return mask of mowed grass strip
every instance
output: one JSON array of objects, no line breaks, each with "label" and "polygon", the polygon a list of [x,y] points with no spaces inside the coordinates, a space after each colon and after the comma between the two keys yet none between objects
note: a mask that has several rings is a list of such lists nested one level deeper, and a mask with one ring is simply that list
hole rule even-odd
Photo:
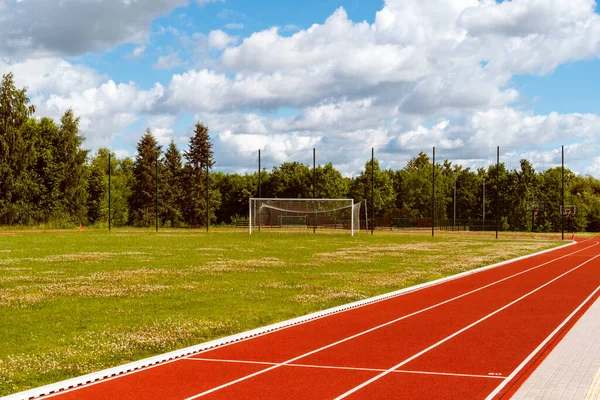
[{"label": "mowed grass strip", "polygon": [[0,235],[0,396],[73,377],[357,300],[365,298],[560,245],[556,240],[525,238],[494,239],[490,236],[446,234],[432,239],[429,234],[366,235],[332,234],[263,233],[250,236],[246,233],[177,231],[160,233],[115,231],[111,233],[86,231],[31,234]]}]

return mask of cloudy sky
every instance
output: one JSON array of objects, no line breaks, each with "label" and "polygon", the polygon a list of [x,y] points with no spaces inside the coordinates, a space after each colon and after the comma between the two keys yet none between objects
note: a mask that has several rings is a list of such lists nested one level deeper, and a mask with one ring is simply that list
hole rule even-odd
[{"label": "cloudy sky", "polygon": [[580,173],[597,176],[600,169],[600,18],[598,5],[592,0],[289,0],[0,0],[0,74],[14,71],[18,86],[27,86],[38,116],[58,117],[71,106],[80,117],[87,148],[109,147],[120,155],[134,155],[136,143],[146,127],[150,127],[164,146],[172,139],[185,150],[195,120],[209,126],[216,151],[217,166],[227,171],[255,169],[257,149],[262,149],[265,167],[290,159],[310,163],[315,146],[319,163],[331,161],[347,174],[355,173],[370,156],[372,146],[386,167],[401,167],[408,157],[435,146],[439,157],[451,158],[467,165],[475,165],[501,147],[502,158],[511,168],[525,152],[540,170],[560,162],[560,145],[565,145],[567,165]]}]

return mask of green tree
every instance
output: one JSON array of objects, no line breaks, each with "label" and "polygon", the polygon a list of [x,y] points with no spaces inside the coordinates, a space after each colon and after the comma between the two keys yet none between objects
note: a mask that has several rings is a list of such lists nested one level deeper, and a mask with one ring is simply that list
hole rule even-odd
[{"label": "green tree", "polygon": [[422,152],[417,156],[409,161],[404,169],[405,173],[403,176],[403,185],[404,189],[403,196],[403,204],[406,209],[410,210],[414,217],[427,218],[431,218],[432,194],[432,164],[427,154]]},{"label": "green tree", "polygon": [[458,169],[456,179],[456,214],[458,220],[481,219],[482,205],[480,194],[481,180],[476,173],[472,172],[469,168],[464,169]]},{"label": "green tree", "polygon": [[[393,182],[393,172],[380,169],[379,161],[375,159],[373,169],[371,160],[367,161],[364,169],[359,176],[354,179],[349,191],[349,195],[354,199],[355,203],[366,201],[370,213],[377,217],[381,217],[387,213],[394,211],[396,199]],[[373,202],[371,202],[371,196],[372,178],[374,178],[374,183]]]},{"label": "green tree", "polygon": [[35,150],[35,158],[32,175],[36,188],[32,203],[36,211],[36,222],[41,223],[48,223],[55,211],[59,208],[60,194],[60,175],[55,162],[55,148],[58,141],[58,127],[51,118],[42,118],[35,127],[37,133],[31,135],[32,140]]},{"label": "green tree", "polygon": [[173,141],[171,141],[164,155],[163,162],[164,167],[163,172],[160,178],[161,186],[160,203],[159,207],[160,217],[162,224],[173,227],[181,225],[182,221],[182,213],[183,189],[182,177],[183,169],[181,153]]},{"label": "green tree", "polygon": [[88,190],[89,195],[88,204],[88,217],[91,223],[98,222],[107,223],[108,217],[108,194],[109,154],[110,152],[110,171],[111,179],[110,190],[111,194],[110,198],[111,224],[114,226],[125,226],[130,224],[129,211],[129,201],[131,197],[131,192],[135,181],[133,172],[134,164],[130,158],[118,159],[115,154],[104,148],[100,148],[91,160],[90,169],[90,176]]},{"label": "green tree", "polygon": [[130,206],[130,222],[137,226],[152,226],[155,220],[156,202],[155,204],[156,182],[156,164],[161,152],[161,147],[157,142],[149,127],[138,143],[137,148],[137,154],[134,162],[133,171],[134,180],[129,201]]},{"label": "green tree", "polygon": [[589,197],[589,184],[585,177],[580,176],[567,169],[565,172],[566,180],[566,192],[565,205],[572,205],[576,207],[576,213],[566,217],[565,225],[565,229],[571,232],[580,232],[586,229],[590,212],[590,208],[593,203]]},{"label": "green tree", "polygon": [[101,147],[91,159],[88,188],[88,202],[87,206],[88,212],[88,221],[92,224],[103,222],[106,223],[108,215],[108,158],[109,150]]},{"label": "green tree", "polygon": [[213,175],[215,186],[221,194],[221,205],[216,211],[217,223],[231,223],[236,217],[248,217],[248,213],[249,199],[255,196],[258,180],[258,173],[241,175],[239,174],[231,174],[217,173]]},{"label": "green tree", "polygon": [[85,150],[81,147],[85,138],[79,134],[79,118],[75,118],[72,110],[70,108],[61,118],[61,124],[58,130],[58,140],[54,148],[54,161],[59,179],[59,187],[60,197],[58,209],[60,217],[67,217],[69,221],[77,223],[83,223],[86,218],[87,212],[87,187],[88,173],[87,160],[88,150]]},{"label": "green tree", "polygon": [[133,190],[136,181],[134,171],[135,166],[134,162],[131,158],[127,158],[120,160],[116,158],[113,153],[111,156],[111,221],[114,226],[124,226],[134,224],[129,205]]},{"label": "green tree", "polygon": [[578,201],[576,205],[579,209],[583,205],[586,213],[585,222],[586,223],[585,230],[591,232],[600,232],[600,181],[590,176],[582,178],[585,179],[585,184],[580,189],[578,196]]},{"label": "green tree", "polygon": [[511,230],[522,231],[529,231],[532,229],[531,212],[531,201],[540,201],[539,185],[538,178],[534,169],[530,162],[526,160],[520,160],[520,168],[512,170],[508,174],[507,186],[505,192],[504,199],[509,222]]},{"label": "green tree", "polygon": [[[186,188],[186,193],[183,210],[182,210],[185,221],[191,226],[206,226],[207,208],[207,167],[211,168],[214,164],[212,145],[209,134],[209,129],[201,123],[197,122],[194,128],[194,134],[191,139],[188,151],[184,151],[184,157],[187,162],[183,170],[183,181]],[[209,222],[213,222],[216,220],[215,211],[219,208],[221,201],[221,197],[219,192],[212,183],[213,179],[209,173],[208,186],[208,214]]]},{"label": "green tree", "polygon": [[[33,186],[31,168],[35,155],[32,141],[23,136],[23,129],[35,111],[35,106],[29,105],[30,101],[26,94],[27,88],[17,89],[14,82],[13,73],[3,75],[0,87],[0,223],[9,225],[17,223],[22,223],[26,224],[32,222],[34,218],[31,202]],[[26,128],[29,134],[36,135],[35,124],[32,120]]]},{"label": "green tree", "polygon": [[267,181],[263,181],[263,197],[288,198],[313,198],[312,183],[312,171],[307,165],[297,162],[286,162],[278,166],[274,166]]},{"label": "green tree", "polygon": [[348,181],[344,179],[341,173],[333,167],[332,163],[329,163],[324,166],[317,166],[316,171],[316,198],[324,198],[333,199],[346,197],[349,189],[348,185]]},{"label": "green tree", "polygon": [[22,126],[22,136],[30,148],[31,163],[22,176],[27,177],[24,181],[28,182],[28,188],[24,189],[24,193],[28,193],[29,202],[27,206],[30,216],[30,222],[43,223],[51,222],[65,227],[87,222],[87,206],[88,196],[87,189],[89,168],[87,164],[87,157],[88,151],[81,148],[84,138],[79,135],[78,125],[79,121],[73,114],[72,110],[68,110],[61,119],[61,125],[57,126],[52,119],[43,118],[38,122],[32,119]]}]

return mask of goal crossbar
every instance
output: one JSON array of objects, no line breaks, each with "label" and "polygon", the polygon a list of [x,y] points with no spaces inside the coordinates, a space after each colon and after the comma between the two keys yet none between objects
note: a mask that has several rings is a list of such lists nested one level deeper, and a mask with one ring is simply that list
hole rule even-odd
[{"label": "goal crossbar", "polygon": [[[348,209],[350,206],[346,206],[344,207],[340,207],[332,209],[321,209],[309,210],[310,212],[315,213],[329,213],[342,210]],[[271,209],[283,212],[298,212],[297,210],[281,208],[269,205],[264,205],[261,207]]]}]

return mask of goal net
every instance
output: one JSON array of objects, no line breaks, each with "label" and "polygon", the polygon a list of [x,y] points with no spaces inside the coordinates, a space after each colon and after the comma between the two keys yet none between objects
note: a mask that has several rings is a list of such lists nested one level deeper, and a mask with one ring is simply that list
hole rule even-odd
[{"label": "goal net", "polygon": [[327,230],[348,230],[352,235],[360,230],[360,221],[361,203],[354,204],[354,199],[277,199],[251,198],[249,206],[249,233],[262,230],[302,230],[306,231]]}]

